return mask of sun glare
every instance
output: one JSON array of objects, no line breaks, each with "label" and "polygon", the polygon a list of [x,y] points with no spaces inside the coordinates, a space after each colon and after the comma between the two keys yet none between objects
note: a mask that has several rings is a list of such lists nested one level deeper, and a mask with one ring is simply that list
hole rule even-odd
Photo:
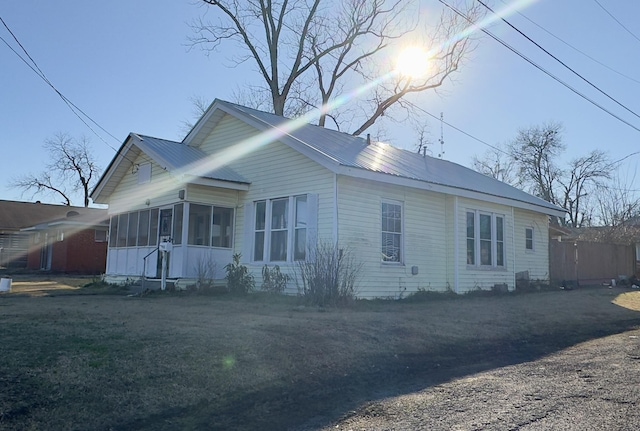
[{"label": "sun glare", "polygon": [[411,47],[403,50],[398,57],[396,65],[396,72],[401,75],[411,78],[417,78],[424,77],[428,70],[429,60],[426,51],[418,47]]}]

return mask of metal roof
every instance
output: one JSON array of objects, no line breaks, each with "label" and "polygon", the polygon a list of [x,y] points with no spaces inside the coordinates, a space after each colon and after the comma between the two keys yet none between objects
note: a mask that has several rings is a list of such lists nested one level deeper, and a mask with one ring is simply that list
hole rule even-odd
[{"label": "metal roof", "polygon": [[412,180],[470,191],[517,201],[551,210],[555,213],[564,212],[562,208],[507,184],[458,164],[448,161],[394,147],[383,142],[370,142],[366,139],[310,124],[303,124],[296,128],[289,128],[286,124],[292,120],[275,115],[223,101],[216,101],[221,106],[227,107],[229,112],[235,112],[255,123],[262,123],[265,128],[277,128],[283,131],[283,136],[278,140],[287,141],[293,146],[303,147],[312,150],[311,154],[330,163]]},{"label": "metal roof", "polygon": [[135,145],[152,158],[157,163],[173,173],[181,173],[189,175],[218,180],[249,184],[249,181],[229,167],[223,166],[212,169],[207,168],[208,162],[212,156],[199,149],[178,142],[136,134],[132,134],[136,139]]}]

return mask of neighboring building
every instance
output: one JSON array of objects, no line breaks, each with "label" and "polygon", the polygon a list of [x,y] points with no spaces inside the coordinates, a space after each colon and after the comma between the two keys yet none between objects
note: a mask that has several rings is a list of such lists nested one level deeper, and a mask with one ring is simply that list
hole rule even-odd
[{"label": "neighboring building", "polygon": [[516,272],[528,271],[530,279],[549,279],[548,230],[549,216],[564,216],[563,209],[522,191],[454,163],[395,148],[391,146],[225,102],[216,100],[181,143],[134,134],[129,135],[92,193],[93,202],[108,204],[111,221],[106,277],[110,281],[123,281],[134,276],[158,277],[158,242],[173,239],[173,246],[169,256],[168,277],[185,284],[197,277],[199,262],[214,260],[218,278],[224,278],[224,267],[237,252],[259,281],[263,265],[276,265],[293,275],[297,261],[309,259],[317,243],[335,243],[350,250],[362,265],[358,293],[360,297],[395,297],[421,289],[460,292],[506,285],[513,290]]},{"label": "neighboring building", "polygon": [[106,209],[84,209],[82,215],[76,210],[67,211],[66,217],[42,223],[22,230],[30,233],[30,245],[27,263],[28,269],[81,274],[100,274],[105,273],[109,222]]},{"label": "neighboring building", "polygon": [[[0,200],[0,267],[23,269],[54,269],[45,264],[43,265],[33,257],[41,255],[41,250],[48,250],[48,257],[44,260],[52,262],[63,261],[67,262],[56,270],[66,272],[79,272],[76,260],[67,257],[57,256],[52,252],[57,239],[66,238],[65,245],[74,242],[73,253],[83,259],[103,262],[101,270],[94,266],[90,273],[104,272],[104,262],[106,258],[105,243],[102,244],[102,250],[96,250],[93,246],[81,245],[78,241],[76,232],[80,232],[80,236],[88,235],[95,236],[96,229],[102,231],[100,235],[104,237],[105,231],[108,226],[103,223],[101,227],[96,227],[97,221],[107,219],[107,211],[103,209],[89,208],[26,202]],[[71,230],[73,215],[79,217]],[[56,221],[59,222],[49,227],[45,226]],[[55,249],[61,248],[62,244],[58,244]],[[77,225],[80,221],[82,226]]]}]

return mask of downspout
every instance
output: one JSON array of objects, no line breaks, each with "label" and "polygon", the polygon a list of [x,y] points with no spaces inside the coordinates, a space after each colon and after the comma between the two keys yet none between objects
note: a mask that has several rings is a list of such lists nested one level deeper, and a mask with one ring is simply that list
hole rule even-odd
[{"label": "downspout", "polygon": [[459,225],[458,217],[459,219],[458,210],[458,196],[454,196],[454,234],[454,291],[456,294],[459,293],[459,260],[460,262],[459,253]]},{"label": "downspout", "polygon": [[338,232],[339,232],[338,225],[338,184],[337,173],[334,172],[334,212],[333,233],[333,237],[335,245],[338,246],[339,241]]},{"label": "downspout", "polygon": [[516,286],[516,257],[515,234],[515,214],[514,207],[511,207],[511,215],[512,221],[511,219],[512,227],[512,246],[513,264],[513,268],[512,272],[513,276],[513,289],[515,292]]}]

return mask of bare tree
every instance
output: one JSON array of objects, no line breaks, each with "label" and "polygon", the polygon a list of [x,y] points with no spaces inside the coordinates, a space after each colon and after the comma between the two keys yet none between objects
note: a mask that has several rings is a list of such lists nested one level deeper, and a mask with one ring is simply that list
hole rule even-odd
[{"label": "bare tree", "polygon": [[556,183],[563,173],[556,162],[558,157],[565,149],[561,136],[562,126],[558,123],[553,122],[540,126],[532,126],[528,128],[519,130],[518,134],[510,148],[511,157],[518,163],[518,174],[523,186],[533,194],[554,204],[561,204],[556,197]]},{"label": "bare tree", "polygon": [[595,150],[585,156],[579,157],[571,161],[569,168],[564,175],[557,178],[559,204],[568,212],[568,223],[574,227],[580,227],[584,225],[585,221],[589,224],[593,216],[594,208],[587,201],[592,193],[607,180],[611,179],[611,170],[613,167],[609,158],[603,151]]},{"label": "bare tree", "polygon": [[613,171],[617,168],[617,163],[612,163],[606,153],[597,149],[584,156],[578,157],[569,162],[567,167],[561,168],[557,161],[565,149],[561,136],[562,126],[558,123],[549,123],[541,126],[533,126],[520,130],[516,138],[505,149],[499,148],[486,152],[482,158],[474,157],[473,162],[474,169],[487,175],[528,191],[567,210],[567,218],[560,221],[576,228],[598,222],[610,223],[613,216],[600,216],[605,206],[604,200],[613,196],[603,190],[608,190]]},{"label": "bare tree", "polygon": [[89,198],[90,190],[100,171],[90,149],[90,141],[84,137],[77,140],[65,133],[59,133],[53,138],[46,140],[43,148],[49,152],[50,160],[43,172],[39,174],[29,174],[13,179],[9,185],[23,189],[23,192],[33,191],[33,194],[47,193],[62,197],[64,205],[71,205],[71,193],[80,192],[83,196],[83,203],[85,207],[89,205]]},{"label": "bare tree", "polygon": [[[192,117],[196,121],[204,115],[208,108],[210,104],[210,102],[202,96],[193,96],[189,98],[192,105]],[[183,120],[181,128],[185,135],[189,133],[195,124],[192,120]]]},{"label": "bare tree", "polygon": [[471,39],[461,32],[479,17],[483,10],[475,2],[462,10],[465,18],[445,9],[429,38],[431,70],[429,75],[419,78],[392,73],[391,50],[410,37],[417,41],[416,2],[405,0],[299,0],[291,2],[287,0],[268,1],[262,0],[202,0],[217,12],[216,21],[205,21],[201,18],[192,25],[196,36],[191,38],[192,46],[199,46],[210,52],[229,42],[236,43],[242,53],[232,59],[234,66],[251,60],[256,67],[264,82],[268,99],[259,95],[260,100],[268,100],[274,114],[295,116],[314,108],[322,107],[319,123],[323,127],[329,118],[340,129],[340,110],[331,103],[344,96],[346,86],[353,88],[375,81],[373,96],[358,106],[358,116],[344,115],[356,124],[353,134],[360,135],[395,106],[401,106],[406,95],[437,88],[458,69],[465,56],[473,47]]},{"label": "bare tree", "polygon": [[489,149],[480,157],[474,155],[472,159],[472,168],[477,171],[483,174],[503,182],[517,187],[521,186],[520,178],[517,174],[518,169],[516,161],[508,151],[510,150],[503,145]]},{"label": "bare tree", "polygon": [[619,167],[614,167],[610,180],[605,184],[598,184],[597,189],[594,194],[595,198],[596,214],[595,219],[599,225],[610,227],[609,235],[618,239],[622,239],[630,226],[630,221],[640,220],[640,191],[632,189],[631,186],[635,180],[635,172],[631,177],[623,175],[620,171]]}]

